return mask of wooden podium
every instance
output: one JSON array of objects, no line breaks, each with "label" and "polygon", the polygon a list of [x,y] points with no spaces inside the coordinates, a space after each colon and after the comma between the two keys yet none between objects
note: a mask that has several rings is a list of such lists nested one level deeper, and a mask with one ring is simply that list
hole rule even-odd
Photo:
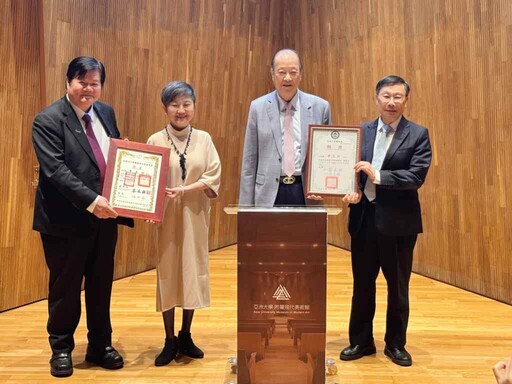
[{"label": "wooden podium", "polygon": [[[237,348],[237,384],[268,384],[275,383],[316,384],[325,383],[326,284],[327,218],[329,209],[322,207],[278,208],[239,208],[226,209],[226,213],[238,213],[238,281],[237,285],[238,311]],[[330,214],[340,213],[340,209],[331,209]]]}]

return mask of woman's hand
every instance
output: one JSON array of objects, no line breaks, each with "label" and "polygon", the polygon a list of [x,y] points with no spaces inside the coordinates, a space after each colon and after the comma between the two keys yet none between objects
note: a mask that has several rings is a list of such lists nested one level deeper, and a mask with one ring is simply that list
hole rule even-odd
[{"label": "woman's hand", "polygon": [[171,188],[166,188],[166,196],[172,199],[174,199],[178,197],[183,195],[185,191],[185,187],[182,185],[179,186]]}]

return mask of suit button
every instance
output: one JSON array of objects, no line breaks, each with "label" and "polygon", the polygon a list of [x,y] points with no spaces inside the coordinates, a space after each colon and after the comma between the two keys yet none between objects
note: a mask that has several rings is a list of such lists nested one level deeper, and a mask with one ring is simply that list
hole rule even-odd
[{"label": "suit button", "polygon": [[276,178],[275,181],[278,182],[279,182],[279,178]]},{"label": "suit button", "polygon": [[279,162],[283,161],[281,160],[283,159],[279,158]]}]

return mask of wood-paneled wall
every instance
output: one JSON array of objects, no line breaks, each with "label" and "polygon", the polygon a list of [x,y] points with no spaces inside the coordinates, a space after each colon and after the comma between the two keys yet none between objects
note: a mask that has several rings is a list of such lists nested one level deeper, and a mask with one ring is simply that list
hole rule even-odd
[{"label": "wood-paneled wall", "polygon": [[[269,63],[273,52],[281,46],[280,42],[288,33],[289,24],[284,22],[285,3],[277,0],[150,0],[46,0],[28,2],[2,1],[5,10],[2,14],[2,63],[9,65],[1,75],[8,75],[9,92],[2,92],[2,106],[9,110],[0,116],[4,129],[0,130],[2,162],[0,192],[9,198],[1,201],[2,225],[0,234],[1,276],[0,311],[46,297],[46,269],[38,235],[31,230],[34,190],[30,187],[32,167],[36,162],[31,143],[31,121],[38,111],[63,95],[65,91],[65,72],[70,59],[80,55],[91,55],[105,62],[107,76],[101,99],[115,108],[122,135],[134,141],[144,142],[154,132],[163,128],[166,120],[160,101],[160,90],[170,80],[185,80],[194,86],[197,96],[196,115],[193,126],[210,132],[222,160],[223,171],[221,193],[212,205],[210,250],[236,243],[236,218],[223,213],[224,206],[237,203],[242,144],[250,101],[272,89],[269,72]],[[152,268],[154,264],[154,228],[139,220],[134,230],[122,228],[117,248],[115,278],[122,277]]]},{"label": "wood-paneled wall", "polygon": [[34,179],[33,166],[37,165],[31,142],[31,126],[35,113],[40,110],[45,103],[42,97],[43,83],[40,76],[41,62],[40,20],[41,10],[39,1],[21,2],[14,0],[0,2],[0,60],[1,64],[0,79],[0,261],[0,311],[47,296],[47,272],[42,252],[41,242],[37,233],[32,231],[32,220],[34,200],[34,190],[31,184]]},{"label": "wood-paneled wall", "polygon": [[[412,89],[405,115],[410,119],[429,128],[433,149],[433,162],[425,185],[420,191],[424,222],[424,234],[419,237],[415,255],[414,270],[419,273],[512,304],[512,269],[510,259],[512,252],[512,215],[508,214],[512,199],[512,184],[509,167],[512,162],[510,147],[512,143],[512,104],[510,94],[512,87],[512,7],[509,0],[371,0],[367,1],[308,0],[300,2],[297,17],[299,27],[292,43],[301,49],[306,71],[302,86],[331,101],[334,123],[350,124],[375,119],[374,87],[378,79],[392,73],[403,76],[411,85]],[[342,217],[330,221],[329,239],[333,243],[349,249],[350,239],[345,230],[346,214]]]},{"label": "wood-paneled wall", "polygon": [[[429,128],[435,156],[427,181],[420,193],[423,206],[425,230],[418,243],[414,266],[417,272],[512,304],[512,269],[508,259],[511,252],[511,218],[505,213],[512,196],[508,166],[512,161],[510,152],[512,107],[508,91],[512,89],[511,54],[512,8],[507,0],[366,0],[151,0],[36,0],[28,2],[5,0],[0,3],[0,61],[3,65],[0,95],[0,180],[0,311],[45,297],[47,276],[38,235],[31,230],[34,191],[31,186],[35,161],[31,143],[31,121],[38,110],[64,94],[64,76],[68,61],[77,55],[92,55],[106,63],[107,77],[102,99],[115,107],[122,135],[139,142],[166,124],[158,93],[169,80],[182,79],[194,85],[198,97],[195,127],[210,131],[223,163],[222,190],[212,209],[210,249],[236,242],[236,219],[223,213],[223,206],[237,202],[242,143],[250,100],[271,90],[268,63],[276,49],[287,46],[300,50],[305,69],[301,88],[331,101],[334,124],[351,124],[376,118],[373,90],[377,79],[392,72],[408,79],[413,89],[405,116]],[[152,267],[154,254],[152,229],[140,221],[134,230],[122,229],[118,247],[115,277],[127,276]],[[348,249],[349,245],[345,214],[330,220],[329,241]],[[337,199],[328,202],[341,205]]]}]

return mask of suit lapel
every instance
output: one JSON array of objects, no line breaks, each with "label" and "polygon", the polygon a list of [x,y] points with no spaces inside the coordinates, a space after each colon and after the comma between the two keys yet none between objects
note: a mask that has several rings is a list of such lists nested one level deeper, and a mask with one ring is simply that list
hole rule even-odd
[{"label": "suit lapel", "polygon": [[373,154],[378,123],[378,119],[372,123],[366,126],[364,133],[364,143],[365,143],[363,151],[364,151],[363,158],[362,160],[367,161],[371,163],[373,158]]},{"label": "suit lapel", "polygon": [[266,107],[269,120],[269,126],[273,135],[274,141],[278,152],[281,158],[283,156],[282,147],[282,137],[280,119],[279,110],[279,106],[277,98],[277,93],[275,91],[267,95],[267,102]]},{"label": "suit lapel", "polygon": [[308,147],[309,131],[309,126],[313,121],[312,110],[312,104],[310,98],[303,92],[299,90],[299,98],[301,118],[301,168],[303,167],[305,160],[307,152]]},{"label": "suit lapel", "polygon": [[402,144],[407,136],[408,136],[409,132],[408,126],[409,122],[402,115],[402,117],[395,133],[392,141],[386,153],[382,166],[383,170],[385,168],[386,164],[393,156],[397,150]]},{"label": "suit lapel", "polygon": [[111,121],[106,118],[106,113],[104,109],[102,104],[98,102],[97,101],[94,105],[94,109],[104,128],[108,137],[111,138],[117,138],[117,134],[116,133],[109,124],[110,122]]},{"label": "suit lapel", "polygon": [[[373,158],[373,153],[376,135],[378,124],[378,119],[371,124],[364,125],[365,128],[363,132],[363,144],[361,160],[363,161],[367,161],[371,163]],[[361,189],[363,190],[367,180],[367,176],[364,172],[360,172],[360,179]]]},{"label": "suit lapel", "polygon": [[76,114],[73,110],[70,104],[64,96],[63,100],[64,106],[64,114],[66,117],[65,121],[67,127],[76,139],[85,152],[94,164],[97,166],[96,160],[84,130]]}]

